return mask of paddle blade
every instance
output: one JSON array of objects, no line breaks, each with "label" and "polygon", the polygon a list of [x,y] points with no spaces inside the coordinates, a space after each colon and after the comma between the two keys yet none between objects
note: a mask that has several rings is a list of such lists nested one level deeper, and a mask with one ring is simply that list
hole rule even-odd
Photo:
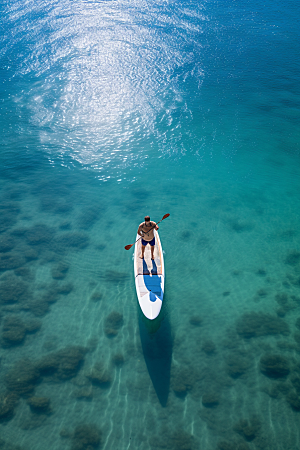
[{"label": "paddle blade", "polygon": [[127,245],[124,247],[127,251],[128,250],[135,244],[130,244],[132,245]]},{"label": "paddle blade", "polygon": [[171,215],[169,214],[165,214],[162,219],[163,220]]}]

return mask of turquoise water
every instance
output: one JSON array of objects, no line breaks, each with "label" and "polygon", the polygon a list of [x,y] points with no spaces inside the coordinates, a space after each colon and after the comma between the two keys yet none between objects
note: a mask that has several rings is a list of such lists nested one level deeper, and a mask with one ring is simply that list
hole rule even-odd
[{"label": "turquoise water", "polygon": [[[293,2],[178,2],[61,2],[6,1],[1,5],[1,61],[0,248],[0,449],[29,449],[212,450],[244,449],[300,450],[299,420],[300,408],[300,262],[299,199],[300,177],[299,7]],[[157,222],[168,212],[171,216],[160,224],[160,235],[165,255],[166,279],[164,305],[158,320],[149,323],[142,317],[136,297],[133,273],[133,248],[126,252],[123,247],[134,242],[137,227],[147,213]]]}]

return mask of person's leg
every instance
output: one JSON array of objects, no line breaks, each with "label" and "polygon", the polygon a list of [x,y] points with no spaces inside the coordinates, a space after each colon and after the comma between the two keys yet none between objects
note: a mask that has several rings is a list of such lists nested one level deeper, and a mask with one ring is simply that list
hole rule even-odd
[{"label": "person's leg", "polygon": [[151,246],[151,259],[154,260],[154,253],[155,245]]},{"label": "person's leg", "polygon": [[144,259],[144,255],[146,246],[142,245],[141,244],[142,253],[140,257],[142,259]]}]

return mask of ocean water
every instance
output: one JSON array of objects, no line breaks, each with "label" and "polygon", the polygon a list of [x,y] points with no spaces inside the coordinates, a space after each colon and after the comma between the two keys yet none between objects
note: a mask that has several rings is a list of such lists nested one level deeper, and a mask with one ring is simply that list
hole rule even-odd
[{"label": "ocean water", "polygon": [[[291,1],[160,1],[32,1],[8,0],[0,5],[1,23],[0,59],[1,63],[0,254],[0,449],[104,450],[295,450],[300,449],[299,421],[300,417],[300,129],[299,4]],[[159,225],[165,259],[166,281],[163,307],[158,319],[150,323],[142,316],[136,297],[133,272],[133,249],[126,251],[123,246],[134,242],[137,227],[147,213],[157,222],[167,213],[171,215]]]}]

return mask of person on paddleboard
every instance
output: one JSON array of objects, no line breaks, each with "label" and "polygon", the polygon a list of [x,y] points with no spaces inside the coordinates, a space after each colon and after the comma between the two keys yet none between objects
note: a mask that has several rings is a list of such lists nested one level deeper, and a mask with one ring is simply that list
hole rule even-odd
[{"label": "person on paddleboard", "polygon": [[151,250],[151,259],[154,260],[154,252],[155,244],[154,229],[157,230],[159,229],[158,225],[155,222],[151,221],[149,216],[145,216],[144,220],[146,220],[140,224],[137,232],[142,238],[141,246],[142,248],[142,253],[140,257],[142,259],[144,259],[144,255],[145,251],[147,245],[150,244]]}]

